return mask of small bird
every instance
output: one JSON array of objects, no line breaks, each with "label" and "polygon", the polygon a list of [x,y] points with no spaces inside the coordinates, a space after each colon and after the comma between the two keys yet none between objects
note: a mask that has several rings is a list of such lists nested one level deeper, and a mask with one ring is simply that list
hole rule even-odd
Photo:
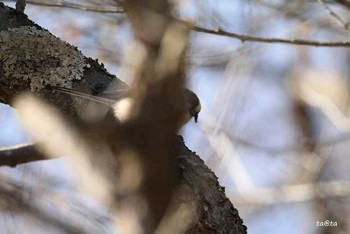
[{"label": "small bird", "polygon": [[[132,106],[132,101],[130,97],[125,96],[128,90],[129,89],[121,89],[112,91],[104,92],[99,96],[96,96],[82,92],[64,88],[58,87],[52,87],[53,90],[59,92],[68,94],[72,96],[83,98],[88,100],[107,105],[113,108],[115,114],[118,119],[122,122],[128,118],[128,113],[130,113],[130,109]],[[197,95],[193,92],[185,88],[185,92],[186,108],[187,110],[183,117],[182,125],[186,124],[192,117],[197,123],[199,113],[201,110],[201,104],[199,99]]]}]

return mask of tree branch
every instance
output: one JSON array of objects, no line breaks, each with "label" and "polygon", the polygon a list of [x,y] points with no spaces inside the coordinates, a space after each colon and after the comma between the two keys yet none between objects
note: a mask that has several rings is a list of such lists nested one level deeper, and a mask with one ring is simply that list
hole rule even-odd
[{"label": "tree branch", "polygon": [[243,138],[234,138],[234,142],[238,145],[254,150],[271,154],[277,154],[296,153],[300,153],[305,151],[305,147],[303,145],[305,144],[316,145],[320,148],[324,148],[336,145],[350,140],[350,132],[346,132],[344,133],[339,135],[332,138],[327,139],[323,140],[307,139],[303,143],[302,145],[299,145],[293,144],[281,147],[271,147],[258,144],[259,143],[252,142]]},{"label": "tree branch", "polygon": [[316,199],[317,198],[346,197],[350,196],[350,181],[346,180],[335,180],[333,181],[325,181],[313,183],[307,183],[287,185],[276,188],[262,187],[264,188],[257,188],[244,195],[244,197],[231,197],[232,201],[236,203],[235,204],[251,206],[267,206],[272,204],[300,202],[304,202]]},{"label": "tree branch", "polygon": [[334,2],[336,2],[341,5],[344,6],[349,10],[350,10],[350,2],[347,0],[334,0]]},{"label": "tree branch", "polygon": [[242,42],[250,41],[253,42],[276,43],[288,44],[297,45],[309,46],[324,47],[350,47],[350,41],[319,41],[315,40],[293,39],[286,39],[270,37],[261,37],[230,32],[220,29],[220,28],[215,30],[203,28],[198,26],[191,26],[191,29],[198,32],[206,33],[233,38],[240,40]]},{"label": "tree branch", "polygon": [[6,147],[0,148],[0,166],[7,166],[14,167],[18,165],[26,163],[33,162],[50,159],[50,158],[47,157],[41,152],[32,144],[29,144],[25,145],[17,145],[9,147]]},{"label": "tree branch", "polygon": [[339,24],[342,27],[346,30],[350,29],[349,28],[349,24],[344,22],[342,18],[333,11],[324,1],[325,0],[318,0],[319,4],[328,12],[330,16],[334,18]]},{"label": "tree branch", "polygon": [[[57,1],[53,1],[55,2],[49,1],[31,0],[27,0],[27,3],[33,5],[48,7],[59,7],[75,9],[80,10],[96,12],[105,13],[124,13],[124,11],[122,8],[113,6],[101,6],[85,5],[69,2],[63,1],[65,0]],[[17,0],[5,0],[4,2],[8,1],[13,2]]]}]

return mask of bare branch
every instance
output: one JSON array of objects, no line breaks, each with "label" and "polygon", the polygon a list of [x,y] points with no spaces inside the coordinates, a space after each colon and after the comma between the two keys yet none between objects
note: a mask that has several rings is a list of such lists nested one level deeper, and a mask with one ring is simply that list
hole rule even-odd
[{"label": "bare branch", "polygon": [[207,33],[216,35],[229,37],[241,40],[241,42],[251,41],[252,42],[277,43],[288,44],[308,46],[325,47],[350,47],[350,41],[318,41],[314,40],[294,39],[288,39],[268,37],[261,37],[230,32],[220,29],[220,28],[215,30],[203,28],[198,26],[192,26],[191,29],[198,32]]},{"label": "bare branch", "polygon": [[9,166],[14,167],[18,165],[26,163],[33,162],[50,159],[51,158],[48,158],[41,152],[32,144],[22,144],[4,148],[0,148],[0,166]]},{"label": "bare branch", "polygon": [[350,10],[350,2],[347,0],[333,0],[336,2],[341,5],[346,7],[346,8]]},{"label": "bare branch", "polygon": [[[233,182],[235,183],[238,193],[244,194],[255,189],[255,185],[251,177],[251,175],[242,161],[240,156],[235,148],[234,142],[230,140],[230,138],[224,128],[217,120],[213,115],[207,114],[205,124],[199,124],[200,128],[205,134],[210,144],[216,152],[217,156],[221,158],[221,165],[226,168]],[[214,128],[217,131],[213,131]]]},{"label": "bare branch", "polygon": [[298,184],[288,185],[278,188],[258,188],[252,191],[248,194],[244,194],[244,197],[232,197],[231,199],[235,204],[244,205],[266,205],[282,203],[303,202],[312,200],[316,198],[323,197],[348,197],[350,194],[350,182],[346,180],[338,180],[340,181],[335,181],[312,183]]},{"label": "bare branch", "polygon": [[[75,9],[87,11],[97,12],[104,13],[124,13],[124,11],[122,8],[113,6],[99,6],[85,5],[69,2],[64,1],[64,0],[53,2],[52,1],[28,0],[27,3],[33,5],[51,7],[61,7]],[[7,0],[3,2],[9,1],[12,2],[16,0]],[[17,3],[16,5],[16,10],[17,8]]]},{"label": "bare branch", "polygon": [[341,17],[334,12],[324,1],[325,0],[318,0],[319,4],[328,12],[330,16],[334,18],[340,25],[342,27],[346,30],[350,29],[349,28],[349,24],[344,22]]},{"label": "bare branch", "polygon": [[13,211],[16,207],[16,211],[25,214],[29,214],[39,220],[58,228],[64,232],[62,233],[88,233],[83,228],[83,226],[74,224],[67,219],[63,220],[55,215],[45,210],[33,202],[34,201],[27,199],[32,192],[32,190],[20,185],[11,183],[1,180],[0,187],[0,202],[7,204]]},{"label": "bare branch", "polygon": [[[128,54],[135,73],[134,82],[131,86],[130,96],[133,102],[129,120],[134,126],[129,124],[124,126],[127,131],[122,135],[124,139],[137,153],[135,158],[140,162],[143,176],[140,185],[127,195],[123,195],[121,202],[129,210],[120,210],[119,215],[126,218],[131,211],[136,214],[134,225],[142,228],[145,233],[153,233],[162,226],[162,220],[167,219],[167,210],[171,203],[176,182],[177,169],[175,165],[175,134],[181,126],[184,102],[183,87],[185,78],[183,69],[184,57],[189,31],[187,26],[179,23],[170,16],[170,6],[167,0],[156,0],[146,4],[142,0],[124,1],[123,5],[132,24],[135,37],[134,46],[135,50]],[[147,215],[142,217],[138,207],[133,208],[133,197],[138,197],[144,201],[148,208]],[[121,158],[130,158],[130,149],[120,149]],[[121,170],[125,167],[126,163],[121,163]],[[137,228],[133,229],[136,234]]]},{"label": "bare branch", "polygon": [[[259,151],[274,154],[294,153],[303,152],[306,148],[302,145],[290,145],[279,148],[270,147],[261,145],[258,144],[242,138],[235,138],[234,140],[236,144]],[[341,143],[349,140],[350,138],[350,133],[348,132],[343,134],[342,134],[333,138],[324,140],[322,141],[316,141],[312,139],[306,140],[308,141],[304,144],[309,144],[313,145],[317,144],[318,147],[321,148],[329,147],[333,145]]]}]

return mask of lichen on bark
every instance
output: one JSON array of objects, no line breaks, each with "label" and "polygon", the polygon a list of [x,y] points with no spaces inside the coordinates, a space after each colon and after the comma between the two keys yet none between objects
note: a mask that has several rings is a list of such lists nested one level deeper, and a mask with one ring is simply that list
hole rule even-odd
[{"label": "lichen on bark", "polygon": [[0,31],[0,60],[4,74],[3,81],[5,84],[12,85],[24,82],[29,82],[31,91],[38,91],[48,85],[71,88],[73,80],[80,80],[83,75],[84,69],[91,66],[85,62],[84,57],[81,52],[71,45],[59,39],[44,29],[39,29],[34,26],[22,26],[17,28],[12,28]]}]

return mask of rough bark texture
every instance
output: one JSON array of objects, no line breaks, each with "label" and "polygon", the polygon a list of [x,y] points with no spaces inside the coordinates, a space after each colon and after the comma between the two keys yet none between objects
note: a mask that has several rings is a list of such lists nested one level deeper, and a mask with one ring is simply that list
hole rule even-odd
[{"label": "rough bark texture", "polygon": [[195,197],[198,201],[197,212],[198,220],[186,233],[190,234],[201,233],[235,233],[239,234],[243,233],[247,233],[247,228],[243,224],[243,220],[240,218],[237,210],[225,195],[225,188],[219,185],[217,177],[194,152],[190,151],[185,145],[181,138],[179,138],[178,147],[178,166],[182,172],[181,177],[181,184],[190,188],[191,197]]},{"label": "rough bark texture", "polygon": [[[197,217],[196,222],[192,224],[186,233],[235,233],[239,234],[248,232],[242,220],[239,216],[237,211],[225,195],[224,188],[219,185],[217,177],[215,175],[193,151],[192,153],[185,145],[182,138],[179,137],[177,143],[178,154],[177,161],[181,174],[179,180],[179,186],[181,190],[180,200],[186,202],[197,201],[196,215]],[[110,74],[96,61],[90,58],[85,58],[86,63],[90,64],[90,67],[86,68],[81,79],[72,82],[72,88],[76,90],[87,91],[94,94],[98,94],[104,90],[116,77]],[[0,32],[12,28],[17,28],[21,26],[33,26],[40,29],[42,28],[29,20],[26,15],[18,12],[11,8],[7,7],[2,3],[0,3]],[[43,89],[35,93],[57,107],[73,120],[77,118],[77,112],[70,98],[64,95],[52,92],[50,89]],[[9,85],[10,80],[5,80],[4,69],[0,60],[0,101],[11,105],[13,98],[17,95],[29,91],[29,83],[25,81],[19,84],[13,85]],[[35,162],[35,151],[28,151],[28,156]],[[127,87],[121,80],[118,84],[122,87]],[[38,154],[38,160],[42,159],[42,155]],[[11,161],[10,165],[16,165],[16,162]],[[31,160],[23,160],[24,163]],[[23,151],[20,156],[23,158]]]}]

